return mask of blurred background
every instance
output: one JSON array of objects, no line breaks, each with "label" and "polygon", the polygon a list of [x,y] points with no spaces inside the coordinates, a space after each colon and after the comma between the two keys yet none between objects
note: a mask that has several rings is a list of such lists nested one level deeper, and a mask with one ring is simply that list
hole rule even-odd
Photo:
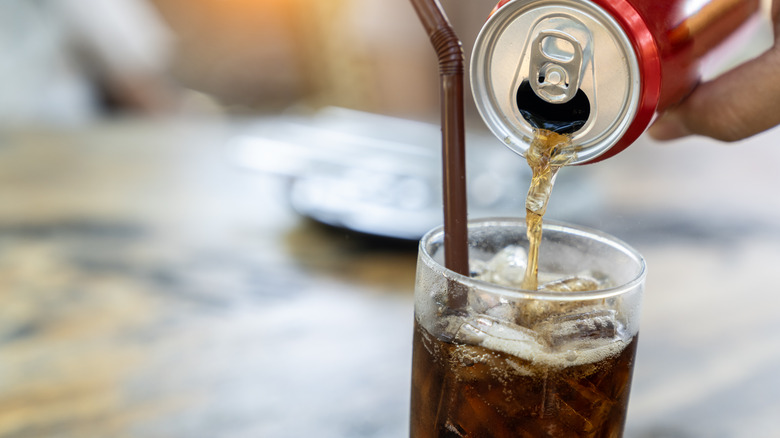
[{"label": "blurred background", "polygon": [[[376,0],[363,1],[335,0],[314,3],[295,0],[231,1],[115,0],[110,2],[62,0],[58,1],[10,1],[3,5],[3,49],[13,62],[5,63],[2,73],[15,84],[4,83],[3,106],[16,105],[14,112],[4,108],[5,119],[73,120],[77,115],[72,104],[64,108],[67,99],[84,107],[87,101],[112,109],[171,109],[173,104],[199,108],[193,93],[208,96],[220,109],[234,113],[276,112],[294,105],[337,106],[408,117],[432,118],[438,105],[435,65],[427,39],[412,10],[406,3],[390,4]],[[493,5],[484,0],[452,7],[451,19],[465,30],[464,41],[471,41]],[[37,99],[21,99],[20,95],[36,88]]]},{"label": "blurred background", "polygon": [[[434,53],[409,2],[377,0],[3,0],[0,9],[0,207],[0,437],[401,437],[407,435],[416,239],[441,221],[438,72]],[[771,437],[778,431],[780,336],[774,266],[780,259],[779,149],[776,128],[732,146],[697,137],[662,146],[644,137],[622,154],[599,164],[565,169],[559,175],[548,217],[598,228],[627,241],[645,255],[650,269],[627,437]],[[524,161],[487,133],[466,90],[470,216],[520,216],[529,178]],[[441,1],[469,56],[473,41],[494,4],[494,0]],[[741,48],[708,63],[718,71],[764,51],[773,41],[766,17],[740,36]]]}]

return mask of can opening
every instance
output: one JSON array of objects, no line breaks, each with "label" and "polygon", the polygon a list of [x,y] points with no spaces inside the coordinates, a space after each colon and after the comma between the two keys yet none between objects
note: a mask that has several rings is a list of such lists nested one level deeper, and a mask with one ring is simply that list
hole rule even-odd
[{"label": "can opening", "polygon": [[[516,103],[519,111],[525,120],[535,128],[540,129],[546,129],[561,134],[572,134],[584,126],[590,116],[590,103],[588,97],[581,89],[577,90],[575,96],[565,103],[551,103],[538,96],[533,90],[528,80],[524,80],[518,88],[516,96]],[[540,78],[540,82],[544,82],[544,78]]]}]

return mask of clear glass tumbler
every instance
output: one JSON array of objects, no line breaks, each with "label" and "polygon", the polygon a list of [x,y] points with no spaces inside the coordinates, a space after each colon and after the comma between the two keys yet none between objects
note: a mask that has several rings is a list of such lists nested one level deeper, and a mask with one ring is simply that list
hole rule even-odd
[{"label": "clear glass tumbler", "polygon": [[415,318],[410,437],[621,437],[624,425],[637,342],[641,301],[646,269],[643,257],[625,243],[598,231],[545,221],[539,257],[539,292],[519,289],[525,267],[524,252],[528,244],[524,219],[482,219],[469,223],[470,278],[443,268],[443,230],[435,229],[422,238],[419,249],[415,296]]}]

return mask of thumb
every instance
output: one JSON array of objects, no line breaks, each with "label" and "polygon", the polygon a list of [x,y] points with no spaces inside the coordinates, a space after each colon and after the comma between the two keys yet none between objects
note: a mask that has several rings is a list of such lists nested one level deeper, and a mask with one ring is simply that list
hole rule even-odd
[{"label": "thumb", "polygon": [[670,110],[657,119],[647,131],[650,136],[655,139],[661,141],[673,140],[691,135],[692,133],[687,127],[683,119],[683,115],[679,114],[679,112]]}]

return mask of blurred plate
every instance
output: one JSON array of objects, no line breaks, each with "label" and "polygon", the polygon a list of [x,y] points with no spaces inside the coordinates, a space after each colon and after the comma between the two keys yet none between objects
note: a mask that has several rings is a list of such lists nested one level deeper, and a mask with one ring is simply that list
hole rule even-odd
[{"label": "blurred plate", "polygon": [[[231,160],[239,166],[290,180],[288,197],[292,207],[301,214],[330,225],[379,236],[417,240],[428,230],[442,223],[441,131],[438,125],[339,108],[327,108],[311,116],[284,116],[259,122],[231,140],[229,146]],[[504,216],[525,216],[524,202],[530,179],[530,171],[524,159],[503,146],[495,137],[485,131],[466,133],[469,217]],[[561,171],[548,210],[548,216],[564,220],[578,217],[593,210],[598,200],[598,191],[586,173]]]}]

